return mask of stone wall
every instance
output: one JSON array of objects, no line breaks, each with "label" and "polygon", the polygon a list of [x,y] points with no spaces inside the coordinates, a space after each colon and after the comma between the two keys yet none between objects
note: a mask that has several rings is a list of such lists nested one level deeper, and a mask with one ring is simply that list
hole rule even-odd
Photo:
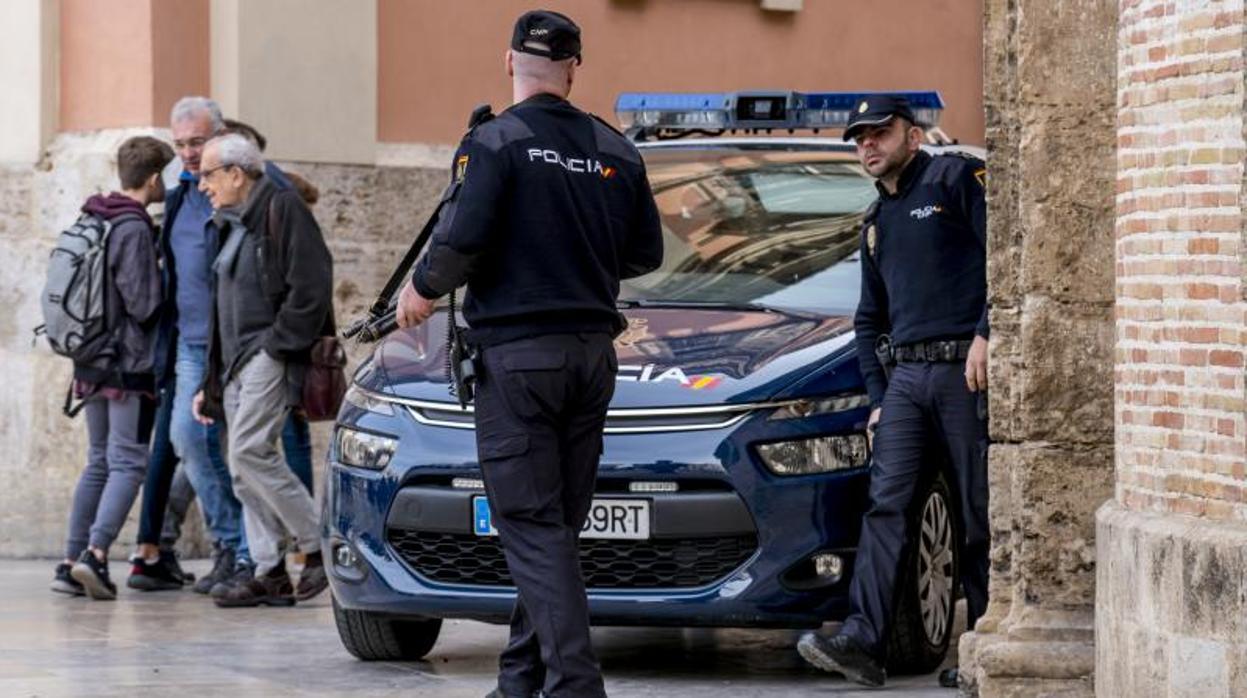
[{"label": "stone wall", "polygon": [[1113,412],[1113,212],[1115,52],[1112,40],[1117,8],[1101,0],[986,0],[985,50],[988,165],[989,289],[992,329],[989,376],[992,442],[989,454],[993,548],[991,598],[987,614],[960,642],[964,688],[990,696],[1091,695],[1094,664],[1093,609],[1095,593],[1095,509],[1112,494]]},{"label": "stone wall", "polygon": [[[72,220],[86,195],[115,187],[114,152],[125,137],[146,131],[117,130],[85,134],[61,134],[36,166],[0,168],[0,308],[0,386],[0,452],[7,456],[0,460],[0,556],[61,556],[69,504],[85,453],[85,428],[81,420],[66,419],[59,411],[70,376],[69,362],[53,354],[43,342],[33,343],[31,329],[41,322],[38,298],[48,254],[58,232]],[[281,163],[319,185],[322,198],[314,209],[335,258],[335,306],[340,325],[365,310],[433,207],[434,197],[444,184],[446,172],[434,169]],[[137,506],[112,555],[125,555],[135,536]],[[320,462],[327,446],[327,425],[314,427],[314,460]],[[190,553],[205,551],[201,534],[187,539]],[[367,347],[351,348],[352,368],[368,351]]]},{"label": "stone wall", "polygon": [[1243,1],[1187,2],[1132,0],[1121,5],[1119,43],[1117,222],[1117,492],[1098,515],[1097,691],[1104,695],[1247,696],[1247,488],[1245,484],[1244,322],[1247,318],[1244,281],[1244,130],[1247,126],[1244,98],[1245,7]]}]

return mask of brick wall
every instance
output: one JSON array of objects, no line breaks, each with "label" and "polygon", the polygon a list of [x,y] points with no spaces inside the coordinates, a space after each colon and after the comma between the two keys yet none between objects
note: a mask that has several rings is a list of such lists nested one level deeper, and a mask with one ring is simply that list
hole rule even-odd
[{"label": "brick wall", "polygon": [[1247,481],[1244,477],[1244,445],[1247,435],[1244,417],[1244,349],[1247,339],[1243,276],[1244,114],[1244,5],[1242,1],[1122,0],[1119,29],[1119,100],[1116,252],[1117,296],[1116,394],[1117,500],[1135,511],[1175,512],[1219,519],[1247,520]]}]

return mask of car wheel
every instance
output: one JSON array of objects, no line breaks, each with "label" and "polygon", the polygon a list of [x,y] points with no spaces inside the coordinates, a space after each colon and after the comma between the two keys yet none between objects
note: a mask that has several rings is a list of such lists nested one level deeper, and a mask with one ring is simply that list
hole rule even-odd
[{"label": "car wheel", "polygon": [[332,603],[335,622],[341,642],[350,654],[363,661],[402,660],[415,660],[423,658],[433,647],[439,635],[442,622],[439,618],[423,619],[403,618],[341,608],[335,598]]},{"label": "car wheel", "polygon": [[931,481],[913,509],[911,530],[915,532],[913,543],[909,547],[898,581],[900,585],[898,599],[888,651],[888,670],[895,674],[918,674],[932,672],[942,663],[952,636],[959,569],[959,525],[947,482],[941,474]]}]

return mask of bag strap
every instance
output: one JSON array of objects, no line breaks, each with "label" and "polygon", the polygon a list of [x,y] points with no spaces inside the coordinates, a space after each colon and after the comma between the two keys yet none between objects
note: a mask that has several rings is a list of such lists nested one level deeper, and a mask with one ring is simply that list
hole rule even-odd
[{"label": "bag strap", "polygon": [[64,415],[72,419],[84,408],[87,401],[99,391],[100,386],[96,383],[89,392],[83,396],[81,400],[75,405],[73,403],[73,393],[76,380],[71,377],[62,410]]}]

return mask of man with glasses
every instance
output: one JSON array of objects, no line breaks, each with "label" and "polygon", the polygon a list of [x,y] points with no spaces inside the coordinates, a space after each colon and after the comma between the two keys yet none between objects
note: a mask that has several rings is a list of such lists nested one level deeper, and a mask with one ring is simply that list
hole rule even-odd
[{"label": "man with glasses", "polygon": [[216,428],[206,428],[194,420],[190,403],[203,378],[211,310],[210,269],[218,244],[211,203],[198,187],[202,152],[207,141],[225,125],[218,105],[210,99],[193,96],[180,99],[170,112],[175,151],[184,166],[177,185],[167,191],[161,244],[168,302],[173,304],[162,328],[157,364],[161,404],[145,493],[142,522],[130,585],[139,588],[173,588],[181,584],[150,585],[165,579],[157,546],[176,454],[200,501],[201,509],[216,548],[213,570],[194,585],[203,594],[232,575],[237,562],[247,563],[246,542],[242,528],[241,507],[232,490],[229,474],[220,456],[213,457],[211,442],[219,438]]}]

